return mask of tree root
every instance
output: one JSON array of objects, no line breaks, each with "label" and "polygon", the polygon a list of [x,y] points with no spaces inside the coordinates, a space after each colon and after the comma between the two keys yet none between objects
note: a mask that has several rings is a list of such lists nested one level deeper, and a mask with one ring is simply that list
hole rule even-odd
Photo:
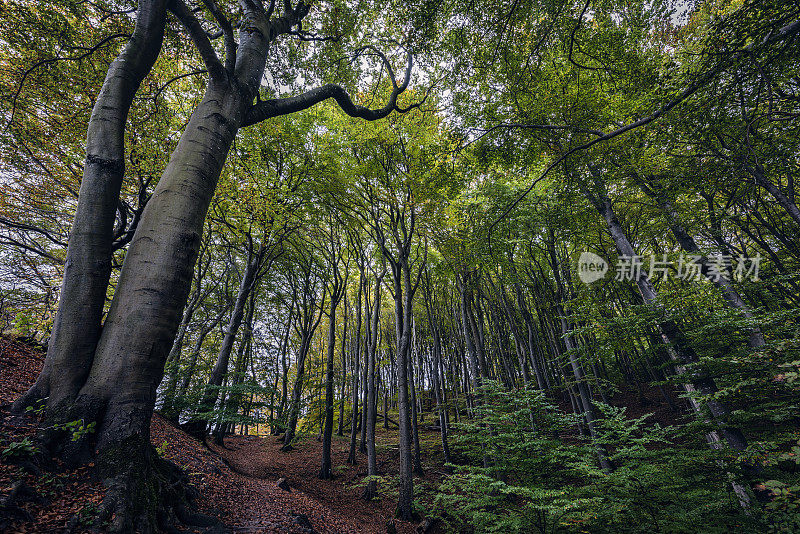
[{"label": "tree root", "polygon": [[370,501],[374,500],[377,496],[377,481],[373,480],[370,480],[364,490],[362,494],[361,499],[366,501]]},{"label": "tree root", "polygon": [[175,464],[159,457],[148,442],[145,448],[145,454],[131,454],[130,447],[136,448],[136,443],[122,442],[101,453],[98,466],[100,473],[111,473],[114,477],[103,480],[108,490],[95,525],[98,528],[107,528],[109,532],[139,532],[146,534],[162,531],[177,531],[175,525],[181,524],[194,527],[202,527],[207,532],[226,532],[225,527],[215,518],[196,512],[192,506],[197,492],[190,487],[185,473]]},{"label": "tree root", "polygon": [[42,498],[32,489],[27,486],[22,480],[15,482],[9,493],[0,499],[0,530],[4,530],[10,526],[10,524],[16,521],[33,521],[33,518],[29,512],[18,506],[19,503],[28,501],[41,502]]}]

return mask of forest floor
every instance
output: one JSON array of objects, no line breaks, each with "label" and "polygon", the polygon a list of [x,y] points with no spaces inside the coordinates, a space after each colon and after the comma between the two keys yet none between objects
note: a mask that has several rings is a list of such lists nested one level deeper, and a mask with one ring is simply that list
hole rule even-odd
[{"label": "forest floor", "polygon": [[[224,447],[199,442],[155,413],[151,425],[151,441],[160,454],[183,468],[200,494],[197,504],[201,512],[216,516],[233,532],[297,534],[315,532],[320,534],[385,533],[390,522],[398,534],[409,534],[415,531],[417,523],[395,521],[396,495],[391,485],[399,460],[396,444],[396,429],[377,428],[376,437],[379,467],[388,477],[379,487],[379,498],[369,503],[360,498],[363,488],[360,484],[366,470],[366,457],[359,454],[357,466],[346,465],[349,437],[334,436],[333,447],[334,480],[317,479],[321,458],[321,444],[315,436],[303,435],[292,452],[281,452],[278,437],[228,436]],[[0,532],[19,533],[87,532],[105,494],[103,484],[93,476],[92,464],[69,470],[57,461],[44,470],[30,461],[0,462]],[[0,452],[13,443],[22,443],[36,433],[35,424],[9,415],[10,404],[34,382],[43,362],[43,350],[25,343],[0,337]],[[429,472],[417,484],[417,494],[425,496],[427,487],[432,488],[443,473],[440,465],[424,465]],[[435,448],[437,432],[425,431],[422,442]],[[281,476],[289,482],[290,492],[279,488],[276,483]],[[13,491],[16,496],[13,503],[6,500]],[[21,480],[25,491],[19,492]]]},{"label": "forest floor", "polygon": [[[376,430],[376,446],[380,478],[378,499],[368,502],[361,499],[366,471],[366,456],[359,453],[357,466],[348,465],[349,436],[334,435],[332,449],[334,479],[318,480],[322,446],[316,434],[301,434],[293,451],[280,452],[281,442],[277,436],[227,436],[222,447],[209,441],[201,443],[155,413],[151,425],[151,441],[161,455],[183,468],[200,495],[196,503],[201,512],[218,517],[232,532],[307,534],[352,534],[439,532],[438,526],[424,530],[416,523],[395,520],[399,459],[396,427],[385,428],[380,421]],[[30,461],[0,461],[0,533],[88,532],[105,494],[104,486],[93,474],[92,464],[69,470],[55,460],[44,470]],[[33,383],[43,363],[44,354],[40,347],[0,336],[0,451],[33,437],[36,431],[35,422],[9,415],[10,404]],[[438,432],[429,426],[433,421],[430,413],[419,422],[424,476],[415,476],[415,499],[423,510],[433,502],[437,487],[445,475]],[[619,392],[611,399],[614,405],[628,407],[627,417],[637,417],[653,411],[652,421],[664,425],[676,423],[676,414],[671,413],[655,388],[645,388],[640,396],[635,389]],[[278,478],[286,478],[290,492],[277,487]],[[14,502],[8,502],[8,495],[15,493]]]}]

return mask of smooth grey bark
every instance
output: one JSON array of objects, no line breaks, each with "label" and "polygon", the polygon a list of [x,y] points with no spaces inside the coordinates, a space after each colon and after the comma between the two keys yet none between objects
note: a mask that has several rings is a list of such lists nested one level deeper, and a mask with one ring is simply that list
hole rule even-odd
[{"label": "smooth grey bark", "polygon": [[532,317],[524,297],[520,284],[515,281],[515,292],[517,299],[527,331],[527,341],[529,357],[536,376],[537,384],[542,391],[548,391],[550,387],[549,381],[547,375],[542,369],[537,356],[539,352],[539,345],[537,342],[537,336],[536,327],[533,323]]},{"label": "smooth grey bark", "polygon": [[[413,298],[419,282],[419,276],[413,284],[410,269],[410,258],[413,238],[415,230],[416,215],[412,207],[393,205],[388,209],[388,231],[391,235],[393,243],[389,244],[384,227],[377,214],[372,222],[372,228],[383,255],[391,270],[393,296],[395,307],[395,328],[397,347],[394,370],[396,375],[399,435],[398,444],[400,459],[398,509],[399,517],[404,520],[413,518],[413,478],[411,412],[408,384],[408,361],[410,356],[412,338]],[[384,423],[388,425],[388,414],[384,409]]]},{"label": "smooth grey bark", "polygon": [[349,314],[349,304],[346,290],[344,296],[345,297],[342,338],[341,345],[342,378],[340,382],[339,409],[337,436],[343,436],[344,416],[344,408],[346,384],[346,378],[348,366],[347,363],[347,349]]},{"label": "smooth grey bark", "polygon": [[[516,311],[511,304],[502,281],[499,278],[496,286],[491,276],[487,276],[487,279],[495,291],[499,295],[512,336],[520,367],[524,383],[527,385],[531,380],[529,371],[526,360],[526,351],[531,349],[525,343],[519,330]],[[538,383],[539,390],[543,389],[543,383]]]},{"label": "smooth grey bark", "polygon": [[180,361],[185,337],[190,323],[195,312],[213,290],[213,284],[209,284],[203,289],[203,281],[211,265],[211,255],[209,251],[208,242],[201,251],[206,253],[205,261],[199,262],[195,271],[194,290],[184,310],[183,318],[165,364],[165,378],[167,383],[163,391],[162,415],[174,412],[173,404],[176,399],[176,393],[179,377]]},{"label": "smooth grey bark", "polygon": [[366,371],[367,375],[367,401],[365,409],[366,415],[365,425],[368,468],[368,476],[370,477],[362,497],[366,500],[371,500],[377,496],[377,482],[375,478],[377,474],[377,461],[375,445],[375,427],[377,415],[376,368],[376,359],[380,313],[381,285],[386,272],[385,267],[376,277],[372,307],[367,304],[366,309],[366,320],[369,325],[367,329],[368,334],[367,359]]},{"label": "smooth grey bark", "polygon": [[334,411],[334,361],[336,318],[337,308],[345,293],[348,276],[348,265],[343,266],[346,274],[342,275],[340,271],[342,245],[332,229],[330,234],[324,237],[329,238],[331,247],[325,252],[329,259],[328,268],[331,274],[329,291],[330,299],[329,324],[327,346],[327,355],[325,363],[325,419],[323,435],[322,458],[322,463],[318,478],[323,479],[330,479],[332,475],[332,465],[331,452]]},{"label": "smooth grey bark", "polygon": [[[620,253],[629,256],[636,256],[635,251],[615,213],[610,199],[603,193],[596,195],[585,189],[584,193],[592,203],[606,223],[607,229]],[[670,319],[659,321],[659,327],[665,340],[668,344],[667,349],[670,356],[677,364],[679,374],[683,373],[685,366],[698,361],[698,357],[675,322]],[[706,396],[710,396],[718,390],[714,378],[689,375],[690,382],[684,386],[697,391]],[[651,281],[641,272],[639,278],[635,281],[645,303],[651,306],[660,307],[657,300],[657,293]],[[727,428],[723,426],[721,432],[730,446],[736,450],[745,450],[747,442],[740,430],[736,428]],[[706,403],[715,421],[721,423],[728,414],[728,410],[725,405],[710,398]],[[600,180],[599,176],[595,170],[595,179]]]},{"label": "smooth grey bark", "polygon": [[[359,448],[359,452],[363,454],[367,454],[367,439],[366,434],[367,416],[367,412],[366,408],[362,408],[361,425]],[[367,407],[368,399],[368,390],[369,370],[368,365],[364,365],[362,372],[362,407]],[[364,352],[367,353],[369,349],[369,342],[371,334],[369,318],[366,318],[365,330],[363,342],[364,346]],[[370,304],[369,297],[369,285],[365,281],[365,313],[369,313],[369,308]]]},{"label": "smooth grey bark", "polygon": [[166,21],[166,0],[140,0],[133,33],[119,54],[109,67],[89,119],[86,141],[86,156],[78,201],[70,235],[59,302],[42,371],[29,391],[14,403],[14,410],[19,411],[45,398],[50,411],[57,411],[74,401],[90,372],[101,330],[101,321],[111,269],[114,225],[125,168],[124,132],[128,114],[135,95],[142,81],[152,68],[161,50]]},{"label": "smooth grey bark", "polygon": [[[288,345],[294,314],[294,308],[295,302],[292,300],[289,307],[287,325],[282,334],[275,360],[275,372],[272,390],[270,397],[270,415],[269,422],[271,435],[277,435],[282,417],[286,394],[288,368],[286,360]],[[282,390],[281,401],[278,407],[277,414],[275,408],[275,398],[277,391],[279,378],[282,382]],[[278,364],[281,364],[281,372],[278,371]]]},{"label": "smooth grey bark", "polygon": [[607,473],[613,472],[616,468],[605,447],[597,443],[599,438],[599,434],[596,427],[596,412],[591,392],[582,366],[578,358],[577,349],[569,322],[562,304],[568,298],[567,285],[562,276],[555,245],[555,237],[550,230],[547,242],[547,249],[551,267],[556,284],[557,291],[555,295],[558,303],[555,308],[559,319],[567,356],[574,378],[582,413],[592,441],[595,446],[601,468]]},{"label": "smooth grey bark", "polygon": [[228,309],[227,307],[221,310],[215,318],[203,326],[199,332],[196,340],[190,355],[189,362],[170,408],[170,411],[164,411],[163,415],[171,421],[178,422],[181,413],[186,407],[178,404],[184,397],[194,374],[203,343],[210,332],[219,325]]},{"label": "smooth grey bark", "polygon": [[[356,326],[356,330],[353,340],[353,361],[352,388],[352,394],[351,429],[349,451],[347,463],[353,465],[357,465],[356,450],[356,445],[359,422],[359,386],[361,379],[361,355],[362,343],[361,339],[362,319],[362,297],[364,292],[365,278],[365,272],[363,260],[359,260],[359,281],[357,297]],[[366,406],[363,406],[363,410],[366,411]]]},{"label": "smooth grey bark", "polygon": [[289,339],[296,315],[294,314],[294,310],[296,303],[296,298],[293,298],[290,306],[287,324],[282,341],[280,350],[281,366],[282,373],[281,376],[281,399],[277,410],[276,419],[281,427],[277,428],[271,428],[272,434],[278,434],[277,430],[283,430],[285,427],[285,410],[287,398],[288,378],[288,374],[289,368],[287,360]]},{"label": "smooth grey bark", "polygon": [[296,361],[296,376],[288,409],[287,423],[282,450],[287,451],[292,449],[291,443],[295,436],[301,405],[302,393],[304,385],[306,359],[309,352],[314,333],[321,320],[327,291],[325,286],[318,303],[317,287],[312,262],[308,261],[303,267],[303,285],[298,303],[298,312],[295,329],[301,341]]},{"label": "smooth grey bark", "polygon": [[460,297],[461,324],[463,329],[463,333],[469,357],[470,369],[472,380],[473,395],[468,397],[474,398],[481,382],[481,374],[478,359],[477,349],[475,345],[469,318],[467,291],[466,286],[468,278],[465,274],[465,280],[461,286]]},{"label": "smooth grey bark", "polygon": [[90,374],[75,403],[75,409],[84,413],[86,420],[101,419],[96,441],[101,450],[129,440],[146,444],[154,401],[155,386],[161,379],[165,359],[173,340],[190,287],[191,275],[198,251],[204,219],[228,152],[246,111],[250,107],[263,75],[269,42],[280,33],[285,33],[307,10],[306,6],[270,22],[261,12],[245,10],[246,25],[254,30],[242,34],[234,71],[224,68],[215,57],[204,33],[197,31],[196,21],[183,3],[176,1],[171,4],[173,11],[184,23],[206,61],[210,77],[204,96],[193,112],[143,213],[128,250],[95,354]]},{"label": "smooth grey bark", "polygon": [[412,315],[412,341],[410,342],[409,355],[407,359],[407,371],[410,388],[411,420],[411,426],[413,449],[413,472],[424,477],[424,471],[421,464],[421,458],[418,427],[418,412],[416,390],[414,375],[413,348],[415,345],[414,340],[416,332],[416,324]]},{"label": "smooth grey bark", "polygon": [[330,479],[332,475],[331,442],[332,441],[334,409],[333,400],[333,373],[335,342],[335,329],[336,311],[339,299],[335,298],[331,294],[330,305],[327,350],[327,356],[325,360],[325,376],[324,380],[325,388],[324,422],[323,429],[322,464],[318,476],[321,479]]},{"label": "smooth grey bark", "polygon": [[800,208],[777,186],[766,176],[763,166],[759,163],[749,164],[744,161],[743,166],[759,185],[769,192],[786,211],[797,224],[800,224]]},{"label": "smooth grey bark", "polygon": [[[238,46],[230,24],[217,8],[212,10],[225,35],[226,63],[220,62],[204,28],[183,0],[140,0],[133,36],[109,69],[89,125],[84,178],[67,255],[66,273],[53,336],[52,351],[36,385],[16,404],[18,409],[49,395],[48,416],[51,420],[97,422],[97,432],[72,445],[87,454],[99,451],[98,466],[113,489],[108,500],[114,520],[112,530],[152,529],[156,500],[168,490],[156,482],[155,468],[149,437],[149,425],[155,402],[156,390],[189,293],[205,216],[234,137],[241,126],[304,109],[333,97],[347,114],[371,120],[383,118],[396,109],[397,97],[408,87],[412,65],[410,56],[405,79],[400,85],[392,76],[393,91],[386,106],[376,111],[355,105],[341,88],[328,85],[300,96],[254,103],[264,74],[270,43],[299,24],[311,7],[301,0],[294,8],[289,0],[283,3],[284,14],[273,17],[275,2],[267,11],[260,2],[243,2]],[[102,331],[99,324],[108,283],[114,219],[122,174],[124,128],[130,103],[142,79],[148,74],[161,48],[167,8],[181,21],[210,73],[206,90],[190,118],[142,214],[126,255]],[[132,499],[130,494],[145,494],[149,499]],[[69,455],[79,462],[80,455]]]},{"label": "smooth grey bark", "polygon": [[[252,357],[252,343],[253,323],[258,295],[257,281],[255,281],[256,287],[253,287],[248,298],[246,314],[242,324],[243,328],[242,337],[239,346],[232,376],[232,381],[231,386],[238,386],[243,383],[246,372],[247,361]],[[227,419],[237,414],[239,410],[242,400],[242,392],[233,390],[229,392],[224,412]],[[234,423],[226,420],[223,434],[233,432]]]},{"label": "smooth grey bark", "polygon": [[407,368],[411,345],[411,328],[413,305],[414,286],[412,286],[408,260],[408,253],[410,249],[410,238],[407,243],[400,244],[398,252],[399,260],[395,263],[390,262],[392,268],[394,292],[397,341],[396,366],[400,464],[398,507],[400,517],[404,520],[410,520],[413,516],[413,482],[412,441]]},{"label": "smooth grey bark", "polygon": [[423,279],[423,283],[424,299],[427,319],[433,342],[433,359],[431,376],[439,420],[441,441],[445,465],[451,463],[451,459],[448,438],[448,427],[446,403],[444,401],[444,381],[440,379],[440,372],[442,356],[442,351],[441,336],[439,330],[439,325],[435,322],[432,310],[433,304],[433,297],[431,289],[431,281],[429,273],[426,268]]},{"label": "smooth grey bark", "polygon": [[592,440],[596,445],[595,446],[601,467],[606,473],[610,473],[615,470],[615,466],[613,462],[609,457],[608,452],[603,446],[596,444],[599,436],[596,427],[596,418],[594,405],[584,372],[576,353],[577,346],[575,345],[570,328],[564,313],[563,309],[559,309],[561,324],[569,363],[572,370],[584,419]]},{"label": "smooth grey bark", "polygon": [[[688,370],[688,366],[698,362],[698,357],[673,319],[663,319],[658,325],[666,345],[667,352],[674,363],[676,374],[687,378],[683,385],[694,411],[704,417],[702,408],[695,395],[699,393],[710,413],[712,422],[719,428],[706,435],[710,447],[715,448],[721,447],[723,438],[735,451],[744,451],[747,447],[747,440],[741,430],[726,423],[730,410],[724,403],[712,398],[718,390],[715,379]],[[589,170],[593,176],[598,192],[594,193],[584,186],[584,194],[605,221],[608,231],[621,255],[636,256],[635,251],[616,215],[609,197],[605,192],[605,187],[599,170],[592,165]],[[640,273],[636,282],[645,303],[650,306],[660,308],[654,286],[644,273]],[[745,490],[738,482],[734,481],[732,485],[743,508],[749,507],[750,500]]]},{"label": "smooth grey bark", "polygon": [[193,297],[185,308],[183,318],[180,325],[175,339],[165,364],[165,379],[168,385],[164,388],[162,409],[167,407],[174,397],[177,386],[179,376],[179,362],[185,337],[193,314],[196,308],[197,300]]}]

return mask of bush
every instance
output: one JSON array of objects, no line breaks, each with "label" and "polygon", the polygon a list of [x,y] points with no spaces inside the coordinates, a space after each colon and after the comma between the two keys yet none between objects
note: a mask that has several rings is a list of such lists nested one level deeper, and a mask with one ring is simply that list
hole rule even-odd
[{"label": "bush", "polygon": [[441,483],[433,509],[451,532],[604,532],[637,533],[660,531],[679,532],[726,532],[764,528],[758,519],[744,514],[729,484],[730,473],[738,474],[735,466],[725,462],[724,451],[712,451],[696,439],[673,428],[649,423],[649,416],[629,418],[624,410],[598,403],[598,443],[606,446],[618,469],[609,475],[599,468],[593,445],[564,431],[576,422],[574,416],[561,412],[535,390],[505,391],[495,382],[486,382],[480,396],[484,403],[477,411],[477,419],[459,426],[461,431],[453,440],[453,447],[470,462]]}]

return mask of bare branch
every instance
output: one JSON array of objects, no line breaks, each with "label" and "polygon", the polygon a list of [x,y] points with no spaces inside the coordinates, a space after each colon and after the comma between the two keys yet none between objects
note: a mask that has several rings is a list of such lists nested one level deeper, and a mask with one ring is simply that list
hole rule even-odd
[{"label": "bare branch", "polygon": [[174,0],[170,3],[168,8],[182,24],[186,29],[199,52],[204,63],[212,78],[217,79],[224,79],[226,73],[226,69],[218,57],[210,41],[208,36],[198,20],[182,0]]},{"label": "bare branch", "polygon": [[719,75],[756,48],[778,42],[800,33],[800,21],[796,21],[786,25],[776,32],[769,35],[755,45],[751,44],[733,55],[730,61],[711,69],[690,84],[675,97],[653,113],[605,134],[596,137],[588,142],[572,148],[565,152],[551,164],[545,170],[538,178],[534,180],[527,189],[517,197],[489,227],[488,231],[490,235],[496,225],[508,215],[534,188],[536,184],[546,177],[552,169],[571,155],[577,152],[586,150],[598,143],[610,140],[618,136],[653,122],[687,99]]},{"label": "bare branch", "polygon": [[66,247],[67,243],[55,237],[47,230],[29,224],[16,221],[0,216],[0,225],[3,225],[20,230],[34,232],[43,236],[53,243],[59,246]]},{"label": "bare branch", "polygon": [[203,4],[207,7],[219,25],[224,35],[225,49],[225,68],[230,74],[234,71],[236,59],[236,54],[237,44],[234,38],[232,25],[226,16],[222,12],[214,0],[202,0]]},{"label": "bare branch", "polygon": [[112,40],[123,37],[130,38],[132,35],[125,33],[118,33],[109,36],[103,39],[95,45],[86,49],[86,52],[77,56],[67,57],[60,57],[50,58],[36,62],[24,72],[22,77],[19,82],[12,98],[12,108],[10,117],[7,125],[13,124],[14,115],[16,108],[16,103],[21,92],[25,81],[30,74],[39,67],[61,61],[79,61],[87,57]]},{"label": "bare branch", "polygon": [[[407,88],[409,84],[413,65],[413,55],[408,52],[408,62],[403,82],[398,84],[391,69],[389,70],[393,90],[385,106],[379,109],[375,110],[354,103],[344,88],[334,84],[328,84],[311,90],[300,95],[278,99],[272,99],[260,102],[254,105],[249,111],[243,122],[243,126],[249,126],[267,119],[300,111],[307,109],[329,98],[333,98],[344,112],[351,117],[360,118],[371,121],[386,117],[393,111],[405,112],[413,108],[413,106],[403,109],[397,107],[397,99]],[[385,55],[379,54],[386,62]]]}]

